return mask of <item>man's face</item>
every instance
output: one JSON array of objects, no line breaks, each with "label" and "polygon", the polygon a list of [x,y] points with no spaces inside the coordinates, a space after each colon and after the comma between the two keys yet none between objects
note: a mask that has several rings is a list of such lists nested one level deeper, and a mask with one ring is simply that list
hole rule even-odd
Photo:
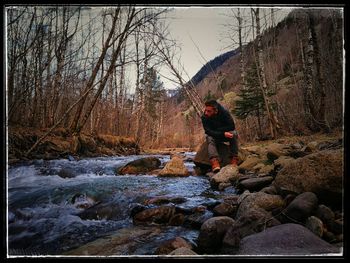
[{"label": "man's face", "polygon": [[204,113],[205,117],[209,118],[217,114],[217,109],[214,108],[216,107],[209,106],[205,106],[205,108]]}]

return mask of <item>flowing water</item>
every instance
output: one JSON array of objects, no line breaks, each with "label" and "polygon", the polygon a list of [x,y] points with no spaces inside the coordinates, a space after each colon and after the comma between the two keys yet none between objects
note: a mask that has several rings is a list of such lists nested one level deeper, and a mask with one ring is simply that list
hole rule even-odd
[{"label": "flowing water", "polygon": [[[132,156],[89,158],[78,160],[61,159],[57,160],[37,160],[8,167],[7,180],[7,217],[8,229],[7,242],[9,255],[60,255],[65,252],[81,246],[87,243],[109,235],[114,234],[123,229],[134,229],[130,212],[132,208],[146,200],[157,196],[184,197],[186,201],[179,206],[186,208],[190,208],[220,199],[220,193],[212,191],[207,177],[203,176],[176,177],[172,178],[152,175],[134,175],[116,176],[116,169],[129,162],[147,156],[137,155]],[[159,228],[157,234],[144,236],[142,241],[120,254],[144,255],[153,254],[158,245],[163,241],[180,235],[193,243],[198,236],[198,230],[177,226],[164,226]],[[105,205],[106,215],[95,218],[78,216],[87,208],[94,204]],[[190,160],[195,153],[185,153],[189,160],[184,163],[189,170],[193,171],[194,164]],[[151,155],[161,160],[161,167],[170,160],[170,155]]]}]

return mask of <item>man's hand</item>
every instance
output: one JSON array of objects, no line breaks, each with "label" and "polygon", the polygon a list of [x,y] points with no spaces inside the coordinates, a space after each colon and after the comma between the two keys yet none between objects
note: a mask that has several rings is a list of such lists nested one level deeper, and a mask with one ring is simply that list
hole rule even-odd
[{"label": "man's hand", "polygon": [[225,132],[224,135],[226,138],[230,138],[230,139],[234,137],[234,135],[230,132]]}]

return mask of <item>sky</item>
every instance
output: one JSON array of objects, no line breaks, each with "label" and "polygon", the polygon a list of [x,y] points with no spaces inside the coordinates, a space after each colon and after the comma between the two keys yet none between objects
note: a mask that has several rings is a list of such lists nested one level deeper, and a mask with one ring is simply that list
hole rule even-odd
[{"label": "sky", "polygon": [[[169,25],[169,30],[172,37],[181,45],[180,60],[189,76],[192,77],[200,70],[202,66],[217,56],[233,49],[227,48],[231,43],[227,37],[229,29],[227,25],[233,23],[231,7],[223,7],[219,8],[215,7],[175,7],[167,16],[167,22]],[[291,8],[281,8],[276,16],[276,20],[280,19],[290,12]],[[163,78],[161,78],[164,83],[166,89],[175,89],[177,85],[174,83]],[[162,73],[167,74],[165,68]],[[189,79],[185,74],[185,78]]]}]

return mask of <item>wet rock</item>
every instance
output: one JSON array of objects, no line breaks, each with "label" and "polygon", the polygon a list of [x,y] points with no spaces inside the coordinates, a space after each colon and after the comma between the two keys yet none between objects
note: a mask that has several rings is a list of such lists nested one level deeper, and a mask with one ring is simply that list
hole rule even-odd
[{"label": "wet rock", "polygon": [[126,213],[118,204],[114,203],[100,203],[100,202],[96,204],[79,213],[78,214],[79,217],[85,220],[87,219],[94,220],[100,220],[104,219],[109,220],[113,220],[124,219]]},{"label": "wet rock", "polygon": [[218,186],[218,190],[221,191],[226,190],[224,189],[231,186],[231,183],[229,182],[222,182],[224,183],[220,183]]},{"label": "wet rock", "polygon": [[200,229],[204,222],[213,217],[213,212],[206,210],[202,212],[197,212],[185,217],[185,220],[184,225],[195,229]]},{"label": "wet rock", "polygon": [[67,168],[63,168],[58,172],[58,176],[62,177],[63,178],[73,178],[77,176],[76,172],[74,170]]},{"label": "wet rock", "polygon": [[179,204],[186,202],[188,200],[184,197],[173,197],[163,196],[160,196],[156,197],[149,199],[144,202],[145,205],[152,205],[150,204],[159,205],[166,204],[170,203]]},{"label": "wet rock", "polygon": [[292,221],[300,223],[304,222],[305,220],[315,212],[318,206],[318,199],[316,195],[314,193],[310,192],[306,192],[299,195],[287,206],[282,214],[285,218],[281,221],[287,222],[291,222]]},{"label": "wet rock", "polygon": [[320,238],[306,228],[298,224],[287,223],[289,224],[283,224],[268,228],[264,231],[259,233],[247,236],[241,240],[237,254],[238,255],[304,255],[302,256],[319,254],[336,253],[340,252],[339,248],[333,246]]},{"label": "wet rock", "polygon": [[238,179],[239,178],[238,169],[236,166],[230,165],[228,165],[224,167],[217,173],[210,178],[210,184],[212,188],[217,189],[220,183],[228,183]]},{"label": "wet rock", "polygon": [[279,188],[283,188],[296,193],[311,192],[315,193],[321,202],[332,207],[336,207],[342,205],[343,183],[343,150],[325,150],[302,157],[297,159],[293,162],[291,162],[278,172],[273,184]]},{"label": "wet rock", "polygon": [[251,208],[255,208],[256,207],[261,208],[267,211],[271,211],[285,206],[284,202],[281,196],[277,195],[273,195],[267,194],[262,192],[250,193],[245,192],[244,199],[242,196],[242,200],[239,200],[239,206],[237,211],[236,218],[238,218]]},{"label": "wet rock", "polygon": [[197,240],[198,250],[207,253],[212,253],[219,249],[222,244],[222,240],[226,232],[231,225],[235,222],[232,218],[225,216],[220,216],[218,217],[214,217],[207,220],[201,227],[199,235]]},{"label": "wet rock", "polygon": [[267,176],[265,177],[253,178],[244,180],[240,182],[237,186],[238,188],[243,189],[247,189],[250,191],[258,191],[264,187],[268,185],[273,181],[273,177],[269,176]]},{"label": "wet rock", "polygon": [[161,207],[149,208],[144,210],[140,212],[135,214],[133,218],[133,222],[135,225],[139,225],[160,224],[168,224],[171,218],[176,214],[176,210],[175,206],[159,206]]},{"label": "wet rock", "polygon": [[185,166],[183,160],[180,156],[176,155],[174,155],[171,159],[159,173],[158,176],[165,177],[174,177],[178,176],[182,177],[189,176],[189,172],[187,168]]},{"label": "wet rock", "polygon": [[173,215],[169,220],[168,226],[169,225],[174,226],[178,226],[183,225],[185,221],[185,217],[184,214],[180,213],[177,213]]},{"label": "wet rock", "polygon": [[158,158],[154,157],[147,157],[139,159],[128,163],[124,166],[118,169],[117,173],[121,175],[130,174],[143,174],[151,171],[156,169],[161,165],[161,161]]},{"label": "wet rock", "polygon": [[275,226],[280,224],[280,222],[272,216],[270,212],[268,212],[261,208],[255,207],[243,212],[245,213],[241,215],[228,230],[225,235],[223,241],[223,246],[237,248],[241,239],[246,236],[260,232],[269,227]]},{"label": "wet rock", "polygon": [[96,201],[92,198],[88,196],[85,194],[77,193],[72,197],[71,202],[76,208],[82,209],[86,209],[96,204]]},{"label": "wet rock", "polygon": [[163,243],[156,249],[155,254],[160,255],[166,255],[179,248],[183,248],[192,249],[192,245],[184,239],[181,237],[175,237],[175,238],[168,240]]},{"label": "wet rock", "polygon": [[97,239],[82,246],[72,250],[62,253],[62,255],[87,255],[91,256],[96,255],[102,256],[119,255],[124,255],[127,253],[132,254],[135,250],[137,248],[143,243],[149,239],[155,238],[160,235],[161,231],[160,227],[151,227],[149,226],[145,227],[139,226],[134,227],[125,228],[118,230],[110,235]]}]

